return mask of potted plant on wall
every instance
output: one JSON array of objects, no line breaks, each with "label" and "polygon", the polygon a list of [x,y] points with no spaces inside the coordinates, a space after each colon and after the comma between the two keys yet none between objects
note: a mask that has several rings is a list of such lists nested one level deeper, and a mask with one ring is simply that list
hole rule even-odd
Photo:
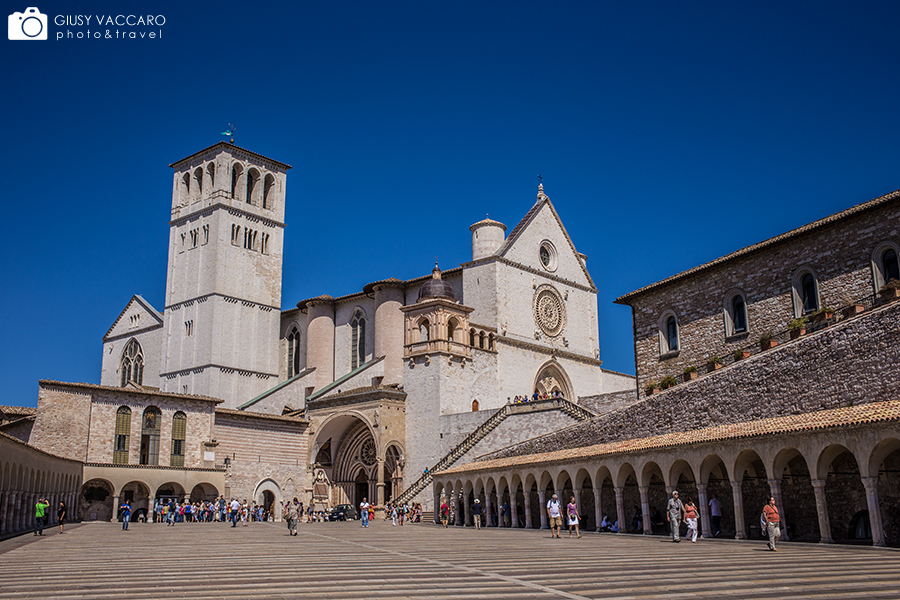
[{"label": "potted plant on wall", "polygon": [[715,356],[709,358],[706,365],[707,373],[710,373],[722,367],[722,360],[719,356]]},{"label": "potted plant on wall", "polygon": [[846,307],[842,310],[842,314],[845,319],[852,317],[865,311],[865,306],[860,303],[855,303]]},{"label": "potted plant on wall", "polygon": [[746,350],[739,349],[734,351],[733,356],[735,362],[742,360],[750,356],[750,352]]},{"label": "potted plant on wall", "polygon": [[830,308],[824,307],[813,313],[813,321],[816,323],[821,323],[829,319],[833,318],[834,314],[834,310]]},{"label": "potted plant on wall", "polygon": [[895,279],[891,279],[879,291],[882,303],[888,303],[900,298],[900,280]]},{"label": "potted plant on wall", "polygon": [[759,340],[760,348],[762,351],[767,350],[775,346],[779,343],[773,338],[773,334],[770,332],[766,332],[761,336]]},{"label": "potted plant on wall", "polygon": [[672,376],[670,375],[663,378],[660,382],[660,389],[664,390],[677,385],[677,380]]},{"label": "potted plant on wall", "polygon": [[694,366],[689,366],[684,369],[682,376],[684,383],[695,379],[698,377],[698,369]]},{"label": "potted plant on wall", "polygon": [[645,385],[645,392],[647,396],[652,396],[660,391],[658,383],[651,381]]},{"label": "potted plant on wall", "polygon": [[809,321],[808,317],[803,317],[792,320],[788,325],[789,334],[792,340],[796,339],[806,334],[806,326],[808,325]]}]

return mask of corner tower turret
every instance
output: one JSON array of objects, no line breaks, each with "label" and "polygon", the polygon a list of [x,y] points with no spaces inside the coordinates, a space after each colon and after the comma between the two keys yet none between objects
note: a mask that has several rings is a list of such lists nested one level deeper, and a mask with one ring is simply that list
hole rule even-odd
[{"label": "corner tower turret", "polygon": [[224,399],[231,408],[273,386],[278,380],[279,365],[278,354],[286,174],[290,166],[223,141],[170,165],[174,171],[166,295],[164,357],[161,380],[164,391],[207,395]]},{"label": "corner tower turret", "polygon": [[470,226],[470,230],[472,233],[472,259],[473,261],[490,256],[497,252],[504,244],[506,227],[503,223],[487,218]]}]

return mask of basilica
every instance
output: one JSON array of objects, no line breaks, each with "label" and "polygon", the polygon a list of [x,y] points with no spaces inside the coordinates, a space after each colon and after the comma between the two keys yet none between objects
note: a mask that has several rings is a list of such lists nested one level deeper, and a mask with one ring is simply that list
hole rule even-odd
[{"label": "basilica", "polygon": [[[28,442],[89,464],[84,480],[96,479],[109,498],[140,503],[162,496],[212,497],[219,493],[271,504],[288,496],[311,500],[324,507],[369,498],[379,505],[402,494],[430,506],[430,493],[415,497],[431,479],[419,477],[443,461],[445,465],[593,417],[590,402],[634,389],[635,378],[600,368],[596,286],[542,185],[520,222],[510,231],[500,222],[486,218],[471,225],[472,260],[407,281],[379,272],[356,293],[335,297],[325,294],[282,306],[281,290],[288,165],[223,141],[174,163],[165,306],[157,307],[135,294],[104,336],[100,385],[41,381],[40,406]],[[58,438],[64,407],[88,414],[79,435]],[[511,409],[513,397],[537,393],[541,400],[525,411]],[[108,506],[85,511],[84,518],[109,518],[116,503],[104,500]],[[154,478],[132,467],[155,467]],[[189,467],[188,476],[170,471]]]}]

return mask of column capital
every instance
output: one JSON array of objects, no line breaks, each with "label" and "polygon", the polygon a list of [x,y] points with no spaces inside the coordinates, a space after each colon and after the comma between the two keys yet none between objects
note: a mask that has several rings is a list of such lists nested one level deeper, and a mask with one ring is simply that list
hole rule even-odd
[{"label": "column capital", "polygon": [[733,489],[738,489],[741,487],[743,482],[741,481],[731,481],[730,483]]},{"label": "column capital", "polygon": [[649,490],[649,486],[639,486],[638,488],[640,493],[643,494],[647,493]]},{"label": "column capital", "polygon": [[698,493],[704,493],[707,489],[707,485],[698,483],[696,484],[695,484],[698,491]]},{"label": "column capital", "polygon": [[879,479],[878,475],[873,477],[862,477],[861,480],[863,484],[866,491],[868,492],[877,490],[877,486]]},{"label": "column capital", "polygon": [[811,482],[812,486],[816,489],[824,489],[824,488],[826,484],[826,480],[824,479],[812,479]]},{"label": "column capital", "polygon": [[772,488],[780,488],[781,483],[781,479],[768,479],[767,482],[771,489]]}]

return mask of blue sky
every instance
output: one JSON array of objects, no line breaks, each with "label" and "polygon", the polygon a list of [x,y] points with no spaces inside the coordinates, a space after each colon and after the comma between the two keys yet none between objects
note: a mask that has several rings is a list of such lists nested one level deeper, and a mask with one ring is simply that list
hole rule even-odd
[{"label": "blue sky", "polygon": [[[237,124],[237,144],[294,166],[289,175],[282,306],[319,294],[348,294],[377,279],[427,275],[436,255],[445,269],[471,258],[469,226],[488,214],[512,227],[534,202],[538,173],[599,287],[601,357],[606,368],[634,373],[630,309],[611,302],[631,290],[900,187],[900,84],[896,36],[900,6],[897,2],[486,2],[127,3],[84,0],[75,5],[58,1],[37,5],[49,17],[47,41],[1,41],[3,138],[0,160],[5,218],[0,305],[0,404],[35,405],[38,379],[99,382],[102,336],[133,293],[162,309],[172,177],[168,164],[220,140],[228,121]],[[97,28],[57,26],[56,15],[164,15],[165,26],[133,28],[139,32],[162,31],[159,39],[65,39],[65,33]],[[27,8],[2,0],[6,15]]]}]

